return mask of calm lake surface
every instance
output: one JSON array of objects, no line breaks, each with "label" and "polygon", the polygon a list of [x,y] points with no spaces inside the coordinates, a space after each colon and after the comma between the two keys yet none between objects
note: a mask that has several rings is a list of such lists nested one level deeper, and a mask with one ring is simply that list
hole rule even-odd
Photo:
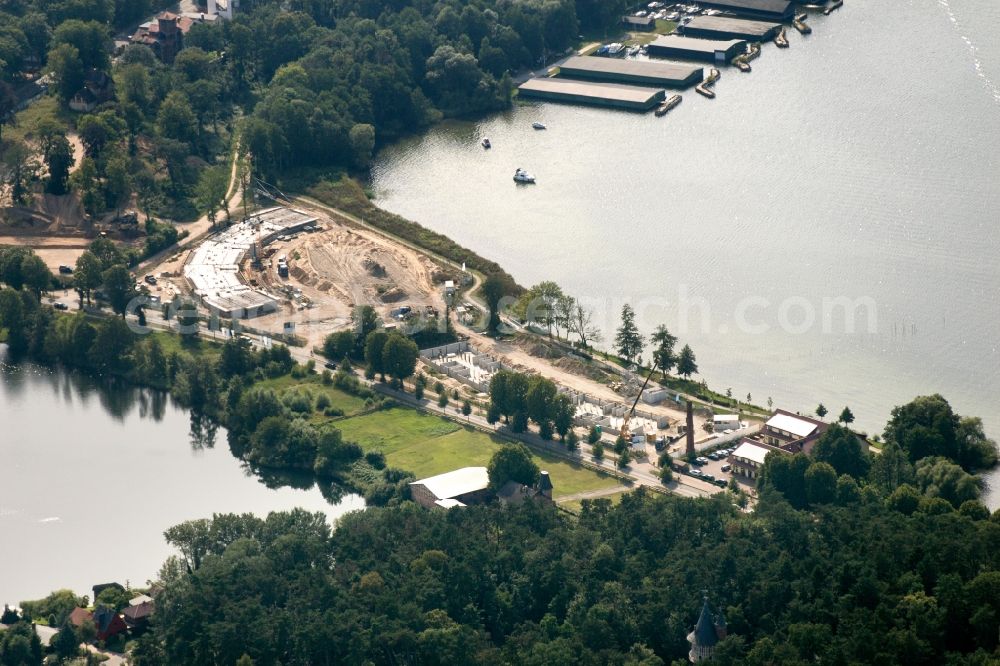
[{"label": "calm lake surface", "polygon": [[[821,401],[835,414],[849,404],[862,428],[878,433],[893,407],[921,394],[941,392],[961,414],[982,416],[992,437],[1000,437],[1000,349],[1000,39],[1000,4],[961,0],[906,0],[890,5],[872,0],[852,0],[830,17],[811,16],[812,36],[789,30],[789,50],[766,44],[750,75],[725,67],[713,101],[688,91],[682,105],[664,117],[546,103],[519,104],[512,111],[474,123],[451,123],[380,152],[371,175],[378,205],[437,230],[504,266],[524,286],[551,279],[594,308],[609,342],[623,301],[634,304],[645,333],[663,322],[696,352],[702,376],[715,388],[792,409],[810,411]],[[858,315],[852,328],[840,308],[831,308],[824,327],[823,307],[849,298]],[[516,186],[511,178],[516,166],[535,174],[537,186]],[[529,128],[536,119],[549,126],[545,132]],[[489,152],[478,145],[485,135],[493,142]]]},{"label": "calm lake surface", "polygon": [[209,517],[214,513],[251,512],[260,516],[297,507],[327,513],[331,522],[347,511],[364,508],[362,497],[348,494],[332,505],[311,481],[269,478],[266,482],[249,471],[230,453],[224,430],[193,424],[190,414],[161,393],[120,386],[109,387],[77,373],[57,371],[29,364],[0,365],[0,604],[43,597],[54,589],[69,588],[92,597],[92,584],[114,581],[140,586],[155,575],[163,561],[175,551],[163,539],[164,529],[189,519]]}]

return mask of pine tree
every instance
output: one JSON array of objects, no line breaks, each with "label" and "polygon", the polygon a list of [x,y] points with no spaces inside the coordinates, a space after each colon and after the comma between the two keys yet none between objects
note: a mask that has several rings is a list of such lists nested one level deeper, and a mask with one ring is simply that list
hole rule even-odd
[{"label": "pine tree", "polygon": [[815,412],[820,419],[824,418],[828,412],[827,408],[821,403],[816,408]]},{"label": "pine tree", "polygon": [[837,420],[845,424],[849,424],[853,422],[855,418],[852,412],[849,407],[845,406]]},{"label": "pine tree", "polygon": [[677,358],[673,349],[678,339],[670,333],[665,325],[659,325],[650,339],[656,346],[653,353],[653,361],[656,367],[665,375],[676,365]]},{"label": "pine tree", "polygon": [[689,345],[685,345],[682,350],[678,360],[677,367],[678,373],[687,379],[693,374],[698,373],[698,368],[695,355]]},{"label": "pine tree", "polygon": [[621,325],[617,331],[615,339],[615,349],[622,358],[631,363],[642,351],[644,340],[635,323],[635,313],[630,305],[624,304],[621,315]]}]

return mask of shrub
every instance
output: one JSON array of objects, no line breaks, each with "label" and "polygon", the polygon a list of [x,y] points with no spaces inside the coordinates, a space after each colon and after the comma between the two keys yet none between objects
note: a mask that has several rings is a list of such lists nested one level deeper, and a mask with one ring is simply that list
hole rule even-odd
[{"label": "shrub", "polygon": [[331,400],[328,394],[324,393],[320,393],[316,399],[315,406],[317,410],[325,410],[331,406]]},{"label": "shrub", "polygon": [[365,459],[373,468],[381,470],[386,467],[385,455],[380,451],[370,451],[365,454]]}]

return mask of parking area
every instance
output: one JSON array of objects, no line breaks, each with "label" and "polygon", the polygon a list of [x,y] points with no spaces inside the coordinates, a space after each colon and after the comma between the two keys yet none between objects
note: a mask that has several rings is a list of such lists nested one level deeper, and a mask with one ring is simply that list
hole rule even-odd
[{"label": "parking area", "polygon": [[[696,462],[690,465],[690,476],[709,481],[720,487],[727,485],[734,476],[731,472],[731,465],[728,460],[728,456],[736,447],[704,453],[698,457]],[[736,475],[735,478],[737,483],[744,492],[753,493],[756,486],[755,481]]]}]

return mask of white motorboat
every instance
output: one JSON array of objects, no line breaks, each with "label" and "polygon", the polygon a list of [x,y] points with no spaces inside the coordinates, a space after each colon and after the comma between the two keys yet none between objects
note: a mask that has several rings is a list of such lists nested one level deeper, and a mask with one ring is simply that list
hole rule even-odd
[{"label": "white motorboat", "polygon": [[513,180],[518,183],[532,184],[535,183],[535,177],[521,168],[517,168],[513,177]]}]

